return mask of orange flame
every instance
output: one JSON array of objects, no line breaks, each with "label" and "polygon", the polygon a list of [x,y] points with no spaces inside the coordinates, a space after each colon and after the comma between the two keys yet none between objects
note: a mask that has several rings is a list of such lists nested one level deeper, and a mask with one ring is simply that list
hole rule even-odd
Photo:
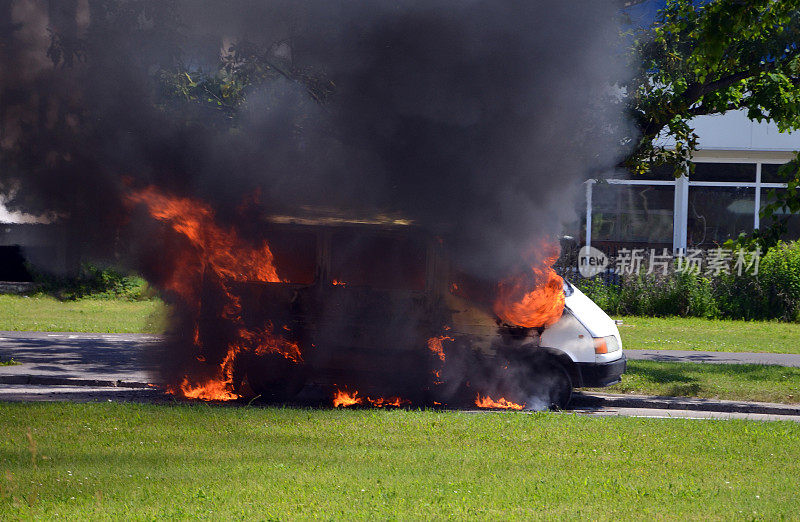
[{"label": "orange flame", "polygon": [[346,407],[354,405],[363,403],[363,399],[358,397],[358,391],[356,391],[351,394],[345,391],[337,390],[333,400],[333,407]]},{"label": "orange flame", "polygon": [[410,404],[410,401],[399,397],[379,398],[374,400],[367,397],[367,401],[373,406],[379,408],[389,406],[395,407],[399,407]]},{"label": "orange flame", "polygon": [[531,272],[525,272],[502,281],[498,286],[498,294],[494,306],[494,310],[498,317],[508,324],[530,328],[545,327],[557,322],[563,312],[565,301],[562,278],[556,274],[552,267],[560,255],[560,249],[557,243],[544,243],[541,248],[545,255],[540,265],[531,266]]},{"label": "orange flame", "polygon": [[502,397],[495,401],[490,396],[481,397],[480,393],[476,396],[475,404],[480,408],[503,409],[508,409],[521,410],[525,408],[526,404],[521,405],[510,401]]},{"label": "orange flame", "polygon": [[399,397],[393,397],[385,398],[381,397],[374,399],[367,397],[358,397],[358,391],[350,392],[337,389],[333,399],[333,407],[345,407],[357,405],[367,404],[371,406],[380,408],[390,406],[395,407],[399,407],[410,404],[410,401]]},{"label": "orange flame", "polygon": [[[202,347],[199,324],[200,292],[204,280],[217,281],[227,300],[221,313],[238,328],[236,338],[228,345],[225,357],[218,363],[213,376],[200,382],[194,382],[187,375],[177,387],[168,387],[169,392],[193,399],[226,401],[240,398],[234,391],[233,373],[236,356],[244,351],[258,354],[275,353],[297,363],[302,362],[302,356],[298,345],[274,334],[272,324],[256,330],[246,329],[241,316],[242,308],[240,299],[229,290],[230,283],[236,281],[282,282],[274,265],[273,255],[266,241],[256,247],[241,239],[234,228],[222,228],[215,221],[214,211],[207,205],[194,199],[169,195],[150,186],[127,195],[127,200],[130,205],[144,204],[152,217],[167,224],[176,232],[188,240],[190,247],[177,252],[175,268],[163,283],[166,289],[176,294],[192,309],[195,316],[193,343],[198,349]],[[201,353],[196,357],[201,362],[206,360]]]},{"label": "orange flame", "polygon": [[[427,345],[429,350],[437,355],[443,363],[446,359],[443,347],[443,341],[454,341],[453,337],[442,335],[437,337],[432,337],[427,340]],[[450,329],[447,326],[446,329]]]},{"label": "orange flame", "polygon": [[167,282],[167,288],[185,298],[196,297],[200,287],[194,283],[204,270],[210,270],[222,280],[247,281],[280,282],[273,260],[273,255],[266,241],[258,248],[254,248],[240,238],[234,229],[224,229],[216,224],[213,210],[205,204],[194,199],[168,195],[161,192],[154,186],[135,191],[126,197],[130,204],[144,204],[153,218],[168,223],[172,229],[187,238],[195,250],[183,254],[187,270],[177,270]]},{"label": "orange flame", "polygon": [[331,281],[332,285],[337,286],[346,286],[347,284],[347,282],[334,279],[334,280]]}]

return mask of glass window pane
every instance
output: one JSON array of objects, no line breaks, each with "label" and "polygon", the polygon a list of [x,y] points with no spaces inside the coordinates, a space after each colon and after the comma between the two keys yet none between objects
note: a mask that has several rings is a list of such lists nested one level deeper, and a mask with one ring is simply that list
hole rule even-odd
[{"label": "glass window pane", "polygon": [[265,238],[273,255],[275,267],[280,278],[286,282],[296,284],[311,284],[315,281],[317,261],[317,237],[315,233],[290,230],[275,230],[267,231]]},{"label": "glass window pane", "polygon": [[692,247],[701,246],[706,247],[723,243],[727,240],[737,237],[741,232],[749,232],[753,230],[755,202],[755,189],[751,188],[719,187],[689,187],[688,227],[687,232],[687,244]]},{"label": "glass window pane", "polygon": [[[800,239],[800,214],[793,214],[789,211],[779,210],[773,216],[760,219],[760,225],[762,229],[768,227],[777,219],[788,218],[786,222],[786,232],[781,235],[781,239],[787,241]],[[773,190],[778,194],[786,191],[786,189],[771,189],[761,188],[761,208],[763,209],[766,205],[776,200],[771,194]]]},{"label": "glass window pane", "polygon": [[[761,181],[763,183],[785,183],[787,179],[779,175],[778,170],[784,165],[780,164],[762,164]],[[764,195],[762,192],[762,196]]]},{"label": "glass window pane", "polygon": [[674,186],[611,185],[605,184],[594,185],[593,195],[592,232],[593,241],[604,241],[640,243],[672,243],[673,231]]},{"label": "glass window pane", "polygon": [[749,182],[755,182],[756,178],[756,165],[743,163],[696,163],[694,172],[690,176],[690,181]]},{"label": "glass window pane", "polygon": [[381,235],[353,232],[341,232],[332,235],[331,256],[331,279],[348,286],[365,286],[380,289],[393,289],[413,291],[425,290],[426,264],[426,244],[422,241],[415,241],[412,237]]},{"label": "glass window pane", "polygon": [[674,171],[675,167],[671,165],[663,165],[651,168],[647,173],[643,174],[635,175],[629,172],[622,170],[615,171],[607,176],[610,179],[621,179],[644,180],[658,180],[671,181],[675,179]]}]

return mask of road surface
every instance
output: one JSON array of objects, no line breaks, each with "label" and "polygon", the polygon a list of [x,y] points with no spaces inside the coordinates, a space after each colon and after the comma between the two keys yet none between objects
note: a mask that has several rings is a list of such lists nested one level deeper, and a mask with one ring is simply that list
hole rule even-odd
[{"label": "road surface", "polygon": [[685,362],[727,364],[751,364],[776,365],[790,367],[800,367],[800,354],[758,353],[746,353],[699,351],[669,350],[625,350],[627,357],[633,360],[650,360],[668,362]]},{"label": "road surface", "polygon": [[[11,358],[22,364],[10,366],[0,366],[0,384],[24,383],[20,379],[28,378],[28,382],[55,384],[76,384],[78,380],[88,384],[148,383],[153,381],[154,359],[146,357],[163,338],[159,336],[140,334],[106,334],[0,331],[0,359],[5,360]],[[625,350],[629,359],[683,362],[744,364],[772,364],[784,366],[800,367],[800,354],[742,353],[660,350]]]},{"label": "road surface", "polygon": [[[28,332],[0,332],[0,359],[5,360],[12,358],[22,364],[0,367],[0,401],[30,402],[45,401],[171,403],[177,400],[152,384],[155,366],[154,358],[148,356],[163,338],[155,335]],[[573,405],[573,413],[597,416],[619,415],[670,418],[698,418],[800,421],[800,406],[695,399],[599,394],[579,394]],[[800,355],[639,350],[625,350],[630,358],[685,362],[752,364],[777,364],[800,367]]]}]

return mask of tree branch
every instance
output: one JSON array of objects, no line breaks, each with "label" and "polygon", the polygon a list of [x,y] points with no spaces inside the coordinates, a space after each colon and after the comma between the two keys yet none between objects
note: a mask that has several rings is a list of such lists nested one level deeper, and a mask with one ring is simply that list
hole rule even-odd
[{"label": "tree branch", "polygon": [[741,104],[729,104],[725,109],[721,110],[711,108],[701,104],[700,106],[694,107],[687,110],[687,114],[694,116],[706,115],[720,112],[719,113],[727,111],[736,110],[747,107],[746,103]]},{"label": "tree branch", "polygon": [[701,84],[695,83],[690,85],[684,92],[681,97],[686,104],[690,105],[696,102],[706,94],[722,89],[726,88],[738,82],[756,75],[768,71],[768,67],[755,67],[750,69],[738,72],[711,82]]}]

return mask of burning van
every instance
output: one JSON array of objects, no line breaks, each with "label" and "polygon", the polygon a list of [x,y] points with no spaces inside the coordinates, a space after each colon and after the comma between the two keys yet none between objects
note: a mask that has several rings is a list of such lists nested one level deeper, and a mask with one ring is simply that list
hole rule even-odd
[{"label": "burning van", "polygon": [[[557,285],[549,299],[557,312],[548,323],[535,327],[520,326],[521,320],[509,321],[505,312],[498,310],[497,283],[474,278],[459,270],[448,257],[444,239],[425,233],[406,220],[385,216],[356,219],[330,215],[320,217],[272,216],[263,227],[263,241],[268,244],[277,276],[274,281],[240,281],[226,286],[241,314],[237,330],[250,332],[273,349],[238,350],[230,382],[236,396],[255,396],[281,401],[332,394],[335,404],[415,404],[540,409],[567,406],[574,387],[603,386],[618,382],[626,364],[616,324],[586,296],[556,275],[551,276]],[[217,301],[213,295],[204,295],[199,337],[224,336],[226,312],[205,304]]]},{"label": "burning van", "polygon": [[[152,243],[152,278],[174,305],[173,330],[159,366],[169,391],[190,399],[221,400],[260,397],[271,402],[332,401],[334,405],[419,405],[529,409],[567,406],[574,387],[607,385],[618,381],[626,366],[617,326],[603,311],[551,269],[559,247],[545,243],[533,251],[535,262],[516,275],[497,282],[462,269],[449,252],[446,235],[435,235],[405,219],[391,216],[345,217],[335,212],[308,212],[306,216],[273,216],[265,220],[256,212],[249,227],[232,228],[219,223],[211,207],[196,199],[176,197],[150,187],[131,194],[130,205],[144,204],[153,218],[168,225],[161,240]],[[166,259],[161,252],[175,252]]]}]

